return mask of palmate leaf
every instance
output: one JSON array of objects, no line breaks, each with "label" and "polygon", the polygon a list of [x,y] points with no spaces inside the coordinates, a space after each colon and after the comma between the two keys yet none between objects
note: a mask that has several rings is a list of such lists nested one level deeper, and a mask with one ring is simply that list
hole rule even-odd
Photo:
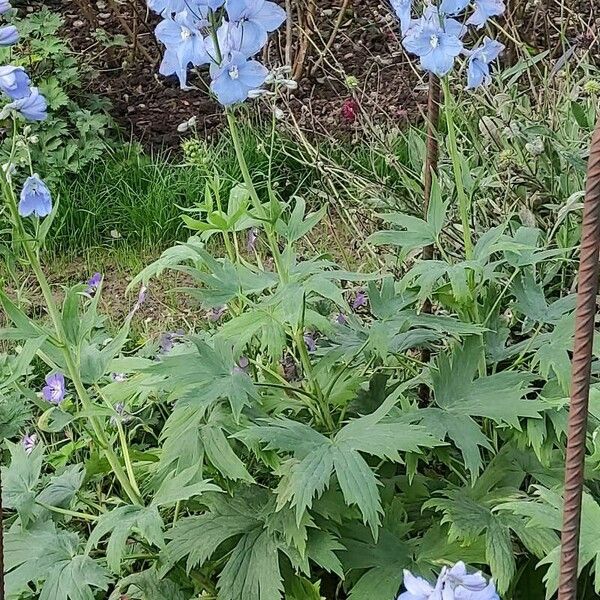
[{"label": "palmate leaf", "polygon": [[480,358],[482,354],[480,338],[471,337],[467,339],[463,345],[455,347],[451,353],[438,355],[437,370],[432,372],[433,387],[437,409],[425,409],[413,414],[414,421],[432,430],[438,435],[447,435],[461,451],[467,467],[474,478],[482,467],[480,448],[492,449],[489,442],[474,418],[481,417],[493,420],[496,424],[521,430],[520,417],[540,418],[547,405],[540,401],[525,399],[532,376],[528,374],[513,372],[500,372],[488,376],[476,377]]},{"label": "palmate leaf", "polygon": [[[190,600],[190,593],[184,593],[179,585],[170,579],[161,579],[160,574],[154,567],[141,572],[132,574],[118,582],[115,590],[108,600],[122,600],[124,597],[129,598],[143,598],[143,600]],[[126,596],[121,594],[122,589],[126,591]]]},{"label": "palmate leaf", "polygon": [[280,600],[283,588],[283,578],[280,568],[280,561],[290,562],[295,571],[309,575],[309,559],[324,569],[343,575],[341,565],[335,553],[344,548],[331,533],[315,529],[315,525],[307,517],[299,527],[289,509],[276,510],[273,494],[257,486],[237,489],[236,497],[208,495],[205,502],[209,510],[203,514],[180,519],[166,535],[169,541],[161,556],[162,563],[167,571],[177,562],[185,558],[187,571],[197,566],[202,566],[213,557],[218,565],[224,564],[218,578],[219,597],[223,600]]},{"label": "palmate leaf", "polygon": [[340,559],[346,572],[358,571],[362,573],[350,591],[350,600],[395,600],[402,581],[403,569],[409,567],[412,561],[412,550],[410,544],[402,537],[402,532],[384,526],[381,530],[378,540],[375,542],[369,529],[358,524],[346,526],[342,530],[342,538],[347,551],[340,553]]},{"label": "palmate leaf", "polygon": [[24,527],[33,519],[36,508],[35,501],[37,488],[39,483],[44,451],[43,444],[38,444],[30,454],[26,453],[23,445],[6,441],[11,455],[11,461],[10,466],[2,468],[2,499],[4,508],[17,510]]},{"label": "palmate leaf", "polygon": [[6,535],[7,548],[7,589],[9,598],[18,598],[29,582],[43,582],[39,596],[39,600],[95,600],[96,596],[94,589],[107,590],[110,579],[104,568],[88,556],[79,552],[79,537],[75,533],[58,531],[53,524],[46,523],[29,531],[13,530]]},{"label": "palmate leaf", "polygon": [[222,340],[216,340],[214,348],[199,338],[191,338],[195,346],[194,352],[184,348],[181,353],[174,353],[163,358],[158,364],[149,367],[144,371],[160,378],[158,385],[170,392],[172,397],[180,398],[184,397],[190,402],[207,408],[221,399],[228,399],[233,413],[238,420],[244,406],[251,405],[251,399],[258,395],[251,378],[237,366],[230,346]]},{"label": "palmate leaf", "polygon": [[193,404],[186,400],[179,400],[165,423],[161,434],[162,450],[158,467],[158,479],[163,479],[167,472],[170,476],[191,467],[201,471],[205,456],[224,477],[234,480],[254,481],[244,464],[236,454],[227,438],[227,428],[235,428],[230,415],[220,407],[215,407],[207,414],[206,406]]},{"label": "palmate leaf", "polygon": [[[447,538],[450,543],[472,546],[485,545],[485,559],[480,558],[478,562],[487,562],[501,594],[506,592],[516,573],[515,548],[513,542],[513,534],[517,536],[526,548],[539,558],[545,557],[554,547],[558,541],[550,529],[552,521],[544,523],[528,523],[525,514],[519,514],[518,510],[511,511],[515,499],[524,496],[519,491],[528,476],[536,478],[541,467],[530,452],[530,459],[523,458],[523,453],[507,444],[488,465],[486,469],[473,485],[460,488],[449,488],[439,492],[439,496],[426,502],[422,508],[432,508],[442,514],[442,524],[448,528]],[[559,514],[557,521],[562,521]]]},{"label": "palmate leaf", "polygon": [[170,540],[164,551],[164,558],[169,564],[173,564],[187,556],[186,567],[188,571],[197,565],[201,565],[208,560],[222,543],[230,538],[252,531],[261,523],[260,518],[263,507],[260,501],[261,495],[254,498],[241,494],[236,498],[227,499],[221,502],[208,499],[210,510],[204,514],[180,519],[171,530],[166,533],[166,537]]},{"label": "palmate leaf", "polygon": [[180,501],[187,500],[192,497],[199,496],[207,492],[221,492],[220,488],[206,480],[194,481],[197,478],[198,470],[197,466],[192,466],[171,477],[165,478],[152,499],[151,507],[155,507],[173,504]]},{"label": "palmate leaf", "polygon": [[92,588],[107,590],[110,580],[103,568],[89,557],[81,555],[77,555],[73,557],[68,556],[56,561],[48,572],[48,575],[38,600],[94,600],[96,596]]},{"label": "palmate leaf", "polygon": [[87,542],[86,553],[97,547],[100,541],[106,534],[110,533],[106,551],[106,555],[108,567],[115,573],[119,572],[128,537],[133,532],[137,533],[150,543],[160,547],[164,547],[163,521],[157,507],[144,507],[125,505],[114,509],[108,513],[103,514],[98,521]]},{"label": "palmate leaf", "polygon": [[[544,542],[554,539],[555,547],[550,550],[546,546],[541,565],[549,565],[548,570],[544,578],[546,585],[546,596],[547,600],[554,596],[558,588],[560,557],[560,547],[558,535],[562,527],[563,498],[559,491],[546,488],[542,486],[534,486],[534,497],[524,497],[503,503],[497,508],[501,511],[506,511],[524,518],[528,529],[536,530],[546,534]],[[598,525],[600,521],[600,504],[588,493],[584,491],[582,505],[582,525],[579,546],[579,556],[578,575],[590,564],[594,574],[594,588],[597,594],[600,592],[600,529]],[[547,535],[553,531],[557,533],[553,535]]]},{"label": "palmate leaf", "polygon": [[360,453],[364,453],[401,463],[400,452],[419,452],[422,448],[433,447],[440,444],[439,440],[431,435],[423,428],[405,423],[381,422],[396,401],[397,397],[390,397],[378,410],[371,414],[351,422],[339,431],[333,439],[327,438],[307,425],[283,418],[270,421],[267,425],[250,427],[238,436],[251,440],[258,439],[266,443],[266,447],[290,454],[294,457],[282,466],[282,477],[278,490],[278,507],[288,504],[296,509],[296,518],[299,523],[306,510],[310,508],[315,497],[319,497],[329,486],[334,472],[347,505],[358,505],[365,522],[369,524],[375,537],[379,524],[379,515],[382,511],[376,475]]},{"label": "palmate leaf", "polygon": [[258,527],[242,537],[232,552],[230,558],[220,575],[218,583],[219,593],[229,600],[280,600],[283,589],[283,580],[279,566],[278,546],[269,534]]}]

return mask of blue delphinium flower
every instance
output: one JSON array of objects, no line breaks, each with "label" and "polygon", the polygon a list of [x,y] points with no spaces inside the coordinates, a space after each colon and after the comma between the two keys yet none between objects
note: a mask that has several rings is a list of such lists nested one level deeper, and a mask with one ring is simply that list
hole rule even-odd
[{"label": "blue delphinium flower", "polygon": [[446,23],[444,29],[440,24],[439,14],[435,13],[425,14],[421,20],[410,28],[403,42],[405,49],[419,57],[421,66],[424,70],[429,71],[440,77],[446,75],[452,68],[456,58],[463,50],[463,44],[459,37],[459,31],[451,29]]},{"label": "blue delphinium flower", "polygon": [[36,173],[27,179],[24,184],[20,194],[20,201],[18,207],[19,214],[23,217],[27,217],[33,215],[39,217],[44,217],[51,213],[52,209],[52,201],[50,192],[45,183],[41,180]]},{"label": "blue delphinium flower", "polygon": [[42,396],[47,401],[57,405],[63,401],[66,394],[65,380],[63,374],[59,372],[47,375],[45,379],[46,383],[42,390]]},{"label": "blue delphinium flower", "polygon": [[242,32],[242,36],[250,47],[260,49],[266,44],[269,33],[279,28],[286,18],[285,10],[273,2],[266,0],[226,0],[226,10],[231,23],[239,26]]},{"label": "blue delphinium flower", "polygon": [[462,12],[469,4],[470,0],[442,0],[440,5],[439,10],[442,14],[452,15],[456,15]]},{"label": "blue delphinium flower", "polygon": [[478,28],[482,28],[491,17],[502,15],[505,10],[505,5],[503,0],[475,0],[475,9],[473,13],[467,21],[467,24],[476,26]]},{"label": "blue delphinium flower", "polygon": [[468,60],[468,83],[467,88],[471,89],[483,85],[487,85],[491,82],[490,63],[497,59],[505,47],[502,43],[491,39],[486,36],[481,46],[470,52]]},{"label": "blue delphinium flower", "polygon": [[21,99],[29,96],[31,92],[30,87],[31,82],[23,67],[7,66],[0,66],[0,90],[5,94],[12,99]]},{"label": "blue delphinium flower", "polygon": [[434,587],[425,579],[413,575],[408,571],[404,569],[404,586],[407,590],[399,595],[399,600],[500,600],[493,583],[486,580],[480,572],[473,574],[468,574],[464,562],[459,562],[451,568],[444,567],[441,572]]},{"label": "blue delphinium flower", "polygon": [[41,121],[46,119],[47,115],[47,104],[46,100],[36,87],[30,88],[30,94],[25,97],[17,99],[5,106],[2,112],[4,113],[13,110],[17,112],[25,118],[34,121]]},{"label": "blue delphinium flower", "polygon": [[411,25],[412,21],[411,17],[412,5],[412,0],[390,0],[392,6],[399,20],[400,24],[401,32],[403,35],[407,32]]},{"label": "blue delphinium flower", "polygon": [[9,0],[0,0],[0,15],[2,15],[9,11],[12,7]]},{"label": "blue delphinium flower", "polygon": [[200,12],[208,8],[215,10],[219,8],[224,4],[225,0],[147,0],[147,4],[150,9],[151,10],[159,14],[168,15],[181,12],[185,10],[189,10],[195,13]]},{"label": "blue delphinium flower", "polygon": [[7,46],[11,46],[15,44],[19,41],[20,37],[18,31],[16,27],[12,25],[0,27],[0,46],[4,47]]},{"label": "blue delphinium flower", "polygon": [[248,58],[253,56],[261,50],[267,40],[259,38],[245,35],[243,25],[235,23],[224,21],[217,30],[216,40],[218,48],[212,38],[206,39],[206,46],[208,54],[212,57],[213,62],[218,63],[218,55],[225,56],[233,52],[239,52]]},{"label": "blue delphinium flower", "polygon": [[261,87],[264,83],[269,72],[260,62],[253,60],[248,60],[241,52],[231,52],[220,65],[212,64],[210,71],[212,80],[211,89],[220,103],[226,106],[242,102],[247,99],[250,91]]},{"label": "blue delphinium flower", "polygon": [[193,17],[186,10],[171,18],[166,18],[156,27],[156,37],[166,46],[166,52],[160,67],[160,74],[167,75],[177,74],[183,89],[187,88],[187,69],[190,64],[198,66],[208,63],[210,59],[205,47],[204,39]]}]

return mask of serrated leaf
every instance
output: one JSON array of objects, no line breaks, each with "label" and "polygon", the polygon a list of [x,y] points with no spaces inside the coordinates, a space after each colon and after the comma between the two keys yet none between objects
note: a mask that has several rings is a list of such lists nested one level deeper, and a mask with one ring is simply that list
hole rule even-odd
[{"label": "serrated leaf", "polygon": [[278,547],[270,536],[259,528],[243,536],[232,552],[230,558],[219,576],[218,587],[221,595],[231,600],[280,600],[283,589],[283,580],[279,567]]},{"label": "serrated leaf", "polygon": [[165,479],[155,494],[152,500],[151,506],[155,507],[173,504],[180,501],[187,500],[192,497],[201,495],[207,492],[221,492],[219,487],[205,480],[193,482],[197,475],[198,469],[195,465],[182,471],[173,477]]},{"label": "serrated leaf", "polygon": [[234,480],[242,480],[252,483],[254,480],[247,470],[243,463],[234,452],[226,438],[222,428],[215,426],[204,426],[201,435],[205,450],[208,458],[217,469],[224,476]]},{"label": "serrated leaf", "polygon": [[145,507],[126,505],[114,509],[108,513],[101,515],[87,542],[86,552],[90,553],[91,549],[97,547],[100,541],[106,534],[110,533],[106,554],[108,567],[115,573],[119,573],[122,559],[130,533],[134,532],[140,535],[151,544],[157,545],[160,549],[164,544],[163,521],[156,507]]}]

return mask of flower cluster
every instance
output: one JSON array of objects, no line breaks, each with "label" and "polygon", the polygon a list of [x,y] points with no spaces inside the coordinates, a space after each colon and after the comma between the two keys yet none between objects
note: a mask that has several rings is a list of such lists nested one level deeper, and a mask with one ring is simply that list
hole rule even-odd
[{"label": "flower cluster", "polygon": [[504,0],[444,0],[437,6],[430,3],[426,4],[423,14],[419,19],[412,19],[412,0],[390,0],[400,22],[404,48],[409,52],[419,57],[422,68],[440,77],[444,76],[451,71],[458,56],[463,54],[467,59],[468,65],[467,76],[468,80],[467,88],[471,89],[490,83],[490,64],[497,59],[504,48],[503,44],[493,40],[486,36],[480,45],[470,50],[464,47],[463,38],[470,25],[480,29],[493,17],[501,15],[505,9]]},{"label": "flower cluster", "polygon": [[178,75],[182,89],[187,89],[187,74],[190,66],[210,65],[211,89],[220,103],[226,106],[241,102],[255,94],[267,80],[268,70],[259,62],[252,58],[267,44],[268,34],[276,30],[285,21],[286,15],[284,10],[274,2],[267,0],[148,0],[149,7],[163,16],[163,21],[156,27],[156,35],[166,48],[159,72],[164,75]]},{"label": "flower cluster", "polygon": [[443,567],[434,587],[425,579],[413,575],[408,571],[404,570],[404,586],[407,590],[399,595],[399,600],[500,600],[493,581],[488,582],[480,572],[468,574],[464,562],[459,562],[451,568]]},{"label": "flower cluster", "polygon": [[[31,121],[44,121],[47,116],[47,104],[46,100],[37,87],[32,86],[31,80],[23,67],[11,65],[1,65],[0,70],[0,92],[10,101],[0,109],[0,121],[13,115],[20,116]],[[18,209],[21,216],[26,217],[33,215],[37,217],[44,217],[52,212],[52,201],[50,192],[45,184],[37,174],[32,174],[26,181],[21,191]],[[16,27],[12,25],[0,26],[0,47],[10,47],[17,43],[20,37]],[[0,0],[0,15],[4,15],[12,9],[8,0]],[[6,171],[7,176],[12,172],[10,164]]]},{"label": "flower cluster", "polygon": [[[24,69],[18,66],[7,65],[0,67],[0,91],[11,100],[1,111],[0,118],[5,118],[14,112],[29,120],[40,121],[46,118],[47,102],[37,88],[31,86],[31,81]],[[12,25],[0,26],[0,47],[8,47],[18,43],[20,38],[16,27]],[[10,3],[3,0],[0,4],[0,14],[5,15],[11,8]]]}]

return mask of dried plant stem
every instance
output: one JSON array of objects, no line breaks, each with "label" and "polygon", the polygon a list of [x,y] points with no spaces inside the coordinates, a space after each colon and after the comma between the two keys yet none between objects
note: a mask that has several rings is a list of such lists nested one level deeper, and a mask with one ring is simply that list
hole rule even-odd
[{"label": "dried plant stem", "polygon": [[[427,219],[432,190],[433,176],[438,172],[439,146],[438,137],[441,89],[438,77],[430,72],[429,79],[427,121],[427,137],[426,156],[424,174],[424,199],[423,208],[424,218]],[[422,260],[431,260],[434,255],[434,245],[427,245],[423,250]],[[429,400],[429,389],[424,383],[420,388],[419,393],[421,401],[426,404]],[[421,352],[421,362],[428,363],[431,356],[429,348],[424,347]],[[431,300],[426,299],[422,307],[422,312],[431,314],[432,310]]]}]

